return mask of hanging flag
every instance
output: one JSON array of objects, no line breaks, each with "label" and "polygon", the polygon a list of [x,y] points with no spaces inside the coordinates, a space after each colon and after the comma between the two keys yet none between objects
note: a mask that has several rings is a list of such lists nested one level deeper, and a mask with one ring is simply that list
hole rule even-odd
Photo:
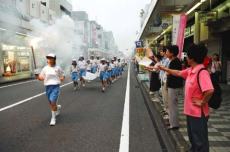
[{"label": "hanging flag", "polygon": [[184,36],[186,25],[187,20],[187,16],[184,14],[180,14],[182,15],[173,15],[173,21],[172,38],[172,43],[173,45],[177,45],[179,49],[178,59],[179,57],[181,60],[182,56],[183,49],[184,43]]}]

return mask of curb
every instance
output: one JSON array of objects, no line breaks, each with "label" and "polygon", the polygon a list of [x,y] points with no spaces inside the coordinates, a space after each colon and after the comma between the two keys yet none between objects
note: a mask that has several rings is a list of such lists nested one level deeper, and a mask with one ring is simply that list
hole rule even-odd
[{"label": "curb", "polygon": [[158,130],[159,137],[163,145],[162,146],[163,151],[172,152],[170,151],[179,152],[184,152],[188,150],[189,145],[185,140],[182,135],[178,130],[172,130],[168,131],[164,123],[164,120],[160,112],[162,109],[160,103],[154,102],[152,102],[147,90],[148,90],[148,86],[144,83],[145,81],[140,81],[136,75],[136,78],[140,86],[142,94],[145,100],[145,103],[153,122],[155,129],[156,127],[156,131]]},{"label": "curb", "polygon": [[28,80],[35,80],[35,78],[31,78],[33,77],[29,78],[17,79],[14,80],[6,81],[4,81],[0,82],[0,86],[5,84],[9,84],[17,82],[20,82]]}]

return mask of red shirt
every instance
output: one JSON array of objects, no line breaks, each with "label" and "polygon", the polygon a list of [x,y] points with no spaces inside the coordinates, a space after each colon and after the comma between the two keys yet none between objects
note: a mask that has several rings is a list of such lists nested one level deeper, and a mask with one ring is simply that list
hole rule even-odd
[{"label": "red shirt", "polygon": [[204,68],[209,68],[207,67],[211,64],[212,60],[211,57],[206,56],[204,60],[203,65],[206,67]]}]

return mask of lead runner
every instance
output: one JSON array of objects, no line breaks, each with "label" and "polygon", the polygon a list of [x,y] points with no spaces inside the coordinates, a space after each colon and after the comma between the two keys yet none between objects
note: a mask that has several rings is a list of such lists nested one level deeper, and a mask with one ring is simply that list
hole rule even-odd
[{"label": "lead runner", "polygon": [[42,70],[40,74],[35,75],[37,80],[44,81],[45,88],[46,90],[46,94],[50,105],[52,117],[51,116],[50,126],[54,126],[56,123],[56,116],[60,114],[61,105],[57,105],[58,98],[60,93],[60,85],[61,83],[64,79],[65,78],[63,70],[58,66],[56,64],[56,55],[52,53],[51,53],[46,56],[47,60],[47,64]]}]

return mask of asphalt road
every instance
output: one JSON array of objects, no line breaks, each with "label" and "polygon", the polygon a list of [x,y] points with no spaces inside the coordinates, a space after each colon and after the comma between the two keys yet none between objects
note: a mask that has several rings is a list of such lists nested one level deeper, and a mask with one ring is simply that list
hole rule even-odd
[{"label": "asphalt road", "polygon": [[[100,90],[100,82],[96,80],[89,83],[83,88],[75,92],[71,84],[62,87],[59,101],[62,106],[61,114],[57,119],[57,125],[50,128],[49,123],[51,115],[45,94],[31,99],[24,103],[8,109],[0,111],[0,152],[119,152],[120,141],[124,107],[127,77],[127,70],[121,78],[117,81],[103,93]],[[144,99],[141,92],[133,71],[131,67],[130,86],[130,113],[129,126],[130,130],[129,135],[129,152],[162,152],[161,147],[151,120],[144,103]],[[0,109],[44,92],[44,88],[42,82],[34,81],[30,81],[25,83],[13,86],[4,87],[0,86]],[[64,83],[70,82],[68,79]]]}]

